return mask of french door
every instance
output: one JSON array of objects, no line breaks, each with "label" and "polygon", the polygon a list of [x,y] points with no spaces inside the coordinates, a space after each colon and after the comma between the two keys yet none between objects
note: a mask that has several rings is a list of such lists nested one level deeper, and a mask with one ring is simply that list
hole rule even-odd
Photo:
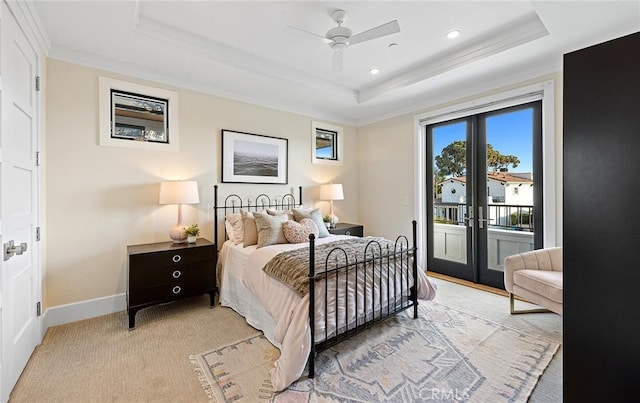
[{"label": "french door", "polygon": [[503,260],[507,256],[542,247],[542,133],[541,100],[529,103],[465,117],[426,126],[427,143],[427,188],[431,193],[427,198],[427,264],[430,271],[498,288],[504,288]]}]

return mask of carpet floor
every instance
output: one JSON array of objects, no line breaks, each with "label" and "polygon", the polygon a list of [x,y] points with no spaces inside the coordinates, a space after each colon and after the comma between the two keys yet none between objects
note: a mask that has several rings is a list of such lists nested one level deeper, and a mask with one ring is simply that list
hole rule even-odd
[{"label": "carpet floor", "polygon": [[[218,306],[212,310],[208,306],[208,297],[204,296],[142,310],[136,316],[136,329],[128,332],[126,312],[121,312],[50,328],[42,343],[34,352],[10,397],[10,402],[206,402],[208,398],[197,377],[189,357],[193,354],[223,346],[248,338],[257,332],[231,309]],[[439,286],[437,302],[531,334],[562,342],[562,317],[554,314],[508,315],[508,298],[441,280],[435,280]],[[558,351],[536,385],[529,402],[562,402],[562,345]]]}]

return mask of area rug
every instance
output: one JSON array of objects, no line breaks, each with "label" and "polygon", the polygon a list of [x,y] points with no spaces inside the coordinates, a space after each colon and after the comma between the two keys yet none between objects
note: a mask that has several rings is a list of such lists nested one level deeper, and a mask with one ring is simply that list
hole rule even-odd
[{"label": "area rug", "polygon": [[326,402],[417,402],[421,401],[520,402],[527,400],[539,378],[559,348],[558,343],[458,310],[433,302],[419,305],[419,319],[414,319],[404,313],[383,322],[355,337],[318,355],[316,362],[316,378],[310,379],[305,375],[282,393],[274,393],[269,382],[269,369],[280,353],[260,333],[220,348],[190,357],[202,384],[211,402]]}]

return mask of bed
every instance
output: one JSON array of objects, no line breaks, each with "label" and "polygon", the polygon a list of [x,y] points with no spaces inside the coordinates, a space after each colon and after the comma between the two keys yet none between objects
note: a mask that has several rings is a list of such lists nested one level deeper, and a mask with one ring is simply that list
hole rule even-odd
[{"label": "bed", "polygon": [[[244,223],[251,223],[246,217],[252,212],[262,223],[267,215],[288,215],[280,218],[283,227],[294,226],[290,219],[300,218],[290,213],[306,214],[302,208],[302,187],[297,199],[291,194],[272,199],[264,194],[256,196],[253,202],[249,199],[244,203],[240,196],[233,194],[226,196],[223,203],[218,203],[218,185],[214,186],[214,205],[215,239],[220,248],[216,256],[220,288],[220,303],[235,310],[252,326],[262,331],[267,339],[280,350],[280,355],[271,371],[271,383],[275,391],[282,391],[303,375],[306,365],[311,379],[315,374],[315,359],[317,354],[367,329],[373,325],[395,314],[412,309],[414,318],[418,315],[418,299],[434,299],[436,289],[418,267],[415,258],[415,221],[413,225],[413,244],[404,236],[400,236],[394,241],[371,237],[360,238],[342,235],[316,237],[314,233],[301,243],[280,242],[265,245],[237,241],[238,226],[230,225],[231,220],[237,222],[237,214],[245,214]],[[317,212],[313,210],[309,213],[317,219]],[[299,222],[309,224],[303,217]]]}]

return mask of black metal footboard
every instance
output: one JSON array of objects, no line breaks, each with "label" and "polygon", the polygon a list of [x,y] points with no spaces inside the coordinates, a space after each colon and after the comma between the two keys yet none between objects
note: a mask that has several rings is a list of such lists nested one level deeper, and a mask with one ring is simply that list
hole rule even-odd
[{"label": "black metal footboard", "polygon": [[[316,273],[315,237],[311,235],[309,241],[309,318],[311,337],[311,349],[309,357],[309,378],[315,377],[315,359],[317,354],[350,338],[378,323],[398,313],[413,307],[413,318],[418,317],[416,241],[416,220],[412,224],[412,246],[406,236],[398,236],[392,249],[383,246],[375,240],[368,243],[360,259],[350,256],[340,247],[333,248],[326,257],[324,272]],[[316,326],[325,330],[320,334],[316,334]],[[320,307],[320,315],[316,310]],[[318,289],[321,295],[316,295]],[[413,283],[409,286],[411,279]]]}]

